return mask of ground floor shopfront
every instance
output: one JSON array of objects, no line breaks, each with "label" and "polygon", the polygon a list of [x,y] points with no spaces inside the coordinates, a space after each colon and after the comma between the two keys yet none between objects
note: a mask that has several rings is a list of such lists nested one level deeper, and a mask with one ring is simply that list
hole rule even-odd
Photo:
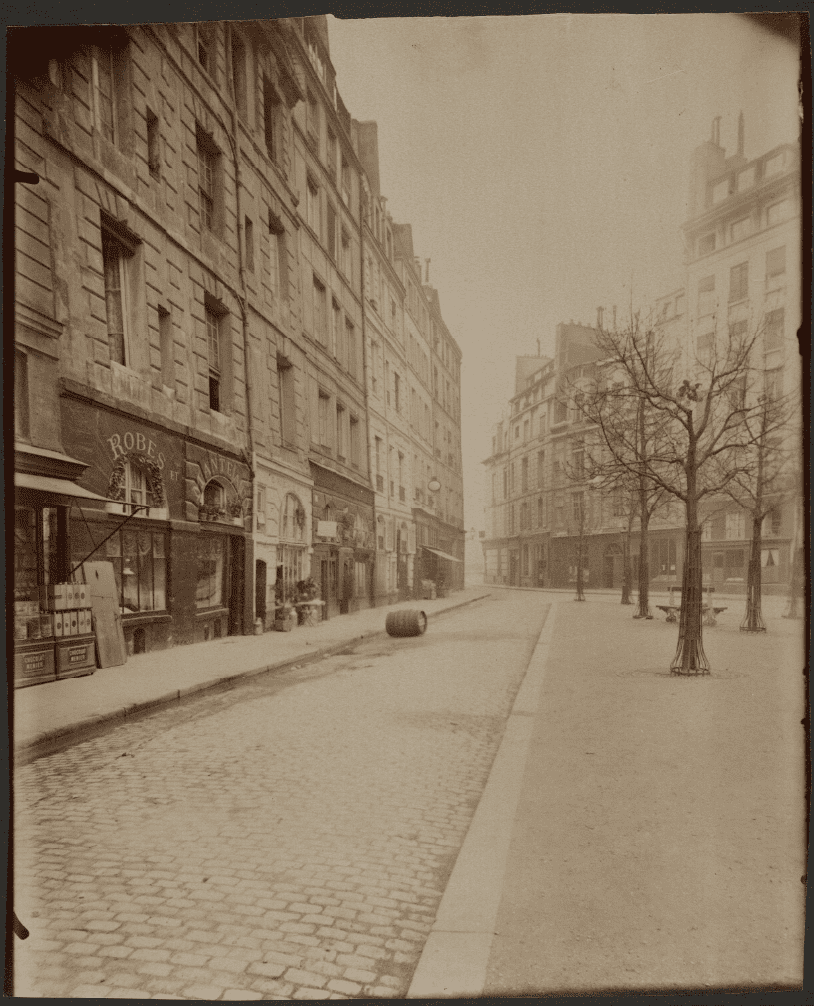
[{"label": "ground floor shopfront", "polygon": [[423,582],[428,581],[434,583],[437,591],[459,590],[464,588],[465,531],[439,519],[433,512],[418,507],[413,509],[416,539],[416,551],[413,576],[415,594],[419,597]]},{"label": "ground floor shopfront", "polygon": [[313,482],[309,474],[273,467],[269,463],[255,459],[254,556],[254,621],[259,620],[264,631],[272,630],[277,606],[298,598],[297,585],[311,574],[310,536]]},{"label": "ground floor shopfront", "polygon": [[311,475],[313,479],[311,575],[317,585],[319,598],[325,603],[322,607],[323,619],[374,606],[375,559],[374,512],[374,495],[371,489],[311,461]]},{"label": "ground floor shopfront", "polygon": [[251,532],[252,484],[250,468],[233,452],[139,417],[73,395],[62,398],[62,418],[66,448],[87,466],[81,484],[108,501],[74,507],[70,512],[68,534],[71,567],[79,567],[85,561],[111,563],[127,650],[135,653],[252,632],[253,598],[251,594],[253,553]]}]

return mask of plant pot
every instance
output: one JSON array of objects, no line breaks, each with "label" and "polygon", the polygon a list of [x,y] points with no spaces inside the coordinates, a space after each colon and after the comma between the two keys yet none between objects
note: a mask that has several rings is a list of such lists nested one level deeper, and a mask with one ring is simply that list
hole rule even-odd
[{"label": "plant pot", "polygon": [[297,624],[297,616],[296,611],[292,609],[287,611],[283,614],[278,614],[274,622],[274,629],[277,631],[292,631]]}]

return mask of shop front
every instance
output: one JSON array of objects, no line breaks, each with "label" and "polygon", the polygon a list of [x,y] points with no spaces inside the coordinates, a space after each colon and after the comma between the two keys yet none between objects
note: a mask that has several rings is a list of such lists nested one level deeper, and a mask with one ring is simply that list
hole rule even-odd
[{"label": "shop front", "polygon": [[312,527],[313,553],[311,559],[311,574],[318,586],[321,598],[325,603],[322,609],[324,618],[372,607],[374,603],[375,546],[373,505],[374,497],[372,490],[311,462],[313,482]]},{"label": "shop front", "polygon": [[63,425],[74,452],[88,466],[82,481],[108,502],[79,507],[70,524],[70,563],[105,561],[111,564],[127,652],[135,654],[248,631],[246,574],[252,551],[244,525],[251,508],[251,480],[249,467],[233,456],[193,441],[168,428],[132,417],[77,397],[63,398]]},{"label": "shop front", "polygon": [[76,484],[86,467],[81,461],[58,452],[15,443],[13,630],[14,646],[14,685],[20,687],[93,672],[96,664],[92,621],[86,618],[88,599],[76,597],[76,605],[71,601],[70,614],[77,613],[72,627],[63,635],[63,602],[58,604],[59,612],[55,611],[54,592],[72,580],[69,540],[70,513],[77,504],[93,501],[103,505],[104,499]]}]

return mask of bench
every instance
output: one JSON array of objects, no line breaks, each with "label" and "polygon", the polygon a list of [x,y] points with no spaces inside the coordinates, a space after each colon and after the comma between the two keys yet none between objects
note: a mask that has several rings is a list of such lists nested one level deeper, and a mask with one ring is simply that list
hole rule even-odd
[{"label": "bench", "polygon": [[[703,603],[701,608],[703,617],[703,624],[709,626],[713,626],[717,625],[717,616],[727,610],[727,606],[714,607],[707,603]],[[682,610],[681,606],[673,604],[656,605],[657,609],[666,612],[666,622],[677,622],[677,616]]]}]

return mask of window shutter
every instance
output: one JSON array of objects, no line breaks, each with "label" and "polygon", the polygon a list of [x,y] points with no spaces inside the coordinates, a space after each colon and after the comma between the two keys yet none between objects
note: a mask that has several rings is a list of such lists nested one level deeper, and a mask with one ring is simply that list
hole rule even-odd
[{"label": "window shutter", "polygon": [[394,524],[392,518],[388,518],[386,524],[386,549],[391,552],[394,548]]},{"label": "window shutter", "polygon": [[408,542],[407,549],[410,554],[415,554],[416,550],[416,530],[414,524],[410,524],[408,527]]}]

